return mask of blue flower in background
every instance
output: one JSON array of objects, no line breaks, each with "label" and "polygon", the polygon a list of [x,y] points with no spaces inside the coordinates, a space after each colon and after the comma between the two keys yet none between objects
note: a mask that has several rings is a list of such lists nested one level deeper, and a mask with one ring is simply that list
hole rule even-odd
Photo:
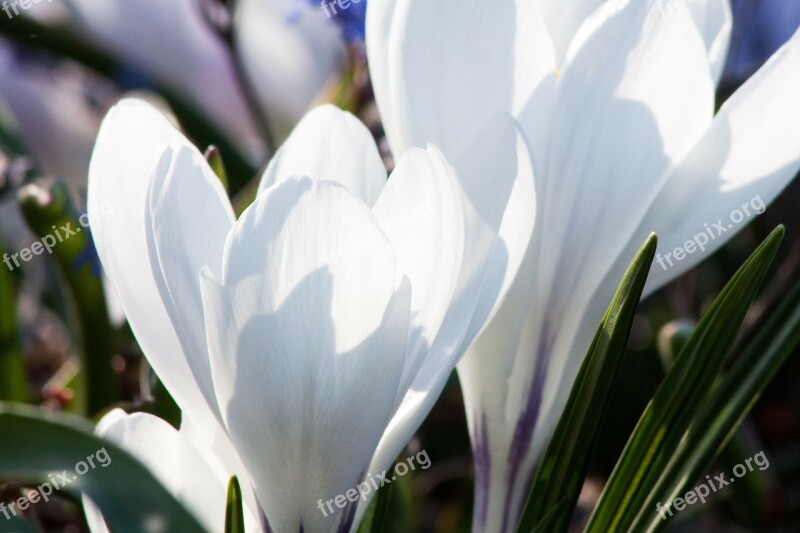
[{"label": "blue flower in background", "polygon": [[86,246],[75,259],[72,264],[72,268],[75,272],[86,265],[90,266],[92,273],[96,278],[100,278],[101,266],[91,233],[88,227],[85,227],[87,237],[88,237]]},{"label": "blue flower in background", "polygon": [[775,51],[791,37],[800,25],[800,0],[731,0],[733,11],[733,29],[730,48],[722,84],[729,86],[736,86],[742,83],[762,65]]},{"label": "blue flower in background", "polygon": [[295,19],[300,16],[301,11],[309,5],[321,10],[330,21],[340,27],[343,37],[349,44],[362,43],[365,38],[365,21],[367,0],[297,0],[296,6],[290,13],[290,20]]}]

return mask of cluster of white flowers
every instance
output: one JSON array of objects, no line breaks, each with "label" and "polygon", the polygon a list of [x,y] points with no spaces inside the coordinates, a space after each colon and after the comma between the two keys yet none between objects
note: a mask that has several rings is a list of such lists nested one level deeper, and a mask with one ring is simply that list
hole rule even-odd
[{"label": "cluster of white flowers", "polygon": [[[715,114],[714,97],[729,43],[731,23],[727,0],[689,2],[666,18],[659,3],[630,0],[496,0],[379,0],[367,10],[367,50],[377,103],[397,165],[389,180],[370,132],[353,116],[327,105],[312,110],[296,127],[265,171],[256,199],[237,220],[225,191],[201,154],[155,107],[136,99],[124,99],[106,117],[96,142],[89,175],[89,207],[110,204],[117,216],[93,225],[97,251],[147,359],[183,411],[180,431],[149,415],[112,412],[99,424],[98,433],[119,440],[159,476],[166,450],[180,450],[184,468],[167,485],[209,529],[223,522],[227,481],[233,473],[242,481],[248,528],[259,529],[262,516],[272,531],[345,531],[357,526],[370,497],[319,513],[318,503],[362,484],[366,472],[385,472],[425,418],[457,364],[476,460],[475,531],[506,532],[515,528],[533,468],[560,417],[572,383],[620,275],[645,236],[656,231],[661,252],[680,247],[704,221],[722,218],[752,197],[769,204],[800,168],[800,36],[796,35]],[[698,263],[704,254],[693,254],[670,269],[652,269],[647,294]],[[733,230],[707,243],[708,253],[723,245]],[[101,515],[89,513],[94,532],[103,530]]]}]

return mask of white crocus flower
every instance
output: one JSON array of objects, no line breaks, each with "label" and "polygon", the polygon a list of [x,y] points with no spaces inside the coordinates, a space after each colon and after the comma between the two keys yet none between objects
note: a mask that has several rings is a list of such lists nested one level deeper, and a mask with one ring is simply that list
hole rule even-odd
[{"label": "white crocus flower", "polygon": [[[646,290],[648,294],[710,255],[745,223],[728,229],[732,213],[747,204],[769,203],[797,172],[800,161],[800,35],[796,35],[714,115],[714,92],[728,45],[730,18],[727,2],[719,0],[701,2],[626,0],[519,1],[502,0],[489,4],[476,0],[389,0],[371,3],[367,15],[367,47],[378,104],[392,149],[397,152],[432,141],[449,159],[457,159],[480,122],[498,110],[513,114],[525,132],[534,164],[537,198],[535,227],[521,269],[498,313],[459,366],[476,463],[475,531],[513,531],[533,468],[561,414],[578,369],[626,264],[651,230],[660,235],[658,254]],[[697,235],[708,232],[720,220],[724,225],[699,249],[665,258]]]},{"label": "white crocus flower", "polygon": [[[253,489],[272,531],[324,531],[347,527],[359,519],[356,504],[324,514],[319,504],[346,492],[368,475],[388,468],[431,408],[461,354],[488,319],[515,271],[506,265],[516,243],[497,237],[506,208],[534,183],[525,145],[510,119],[499,116],[485,125],[458,177],[436,147],[413,149],[401,157],[389,182],[371,134],[355,117],[325,105],[305,117],[267,168],[256,201],[236,220],[224,191],[201,155],[153,107],[133,99],[117,104],[103,123],[90,167],[89,204],[112,206],[116,217],[96,222],[92,229],[101,262],[119,294],[133,331],[150,363],[180,407],[194,437],[214,444],[219,463]],[[160,450],[139,446],[140,453],[158,454]]]},{"label": "white crocus flower", "polygon": [[[203,111],[256,162],[264,159],[264,148],[229,48],[204,18],[198,0],[102,0],[65,0],[75,29],[101,47],[179,95],[185,95],[192,104]],[[333,74],[344,64],[344,47],[336,28],[314,11],[296,22],[289,21],[287,16],[292,0],[239,0],[233,31],[243,68],[265,113],[270,117],[273,134],[283,137],[302,116],[316,95]]]},{"label": "white crocus flower", "polygon": [[56,175],[66,180],[74,189],[82,192],[85,188],[87,167],[92,148],[103,113],[94,96],[117,97],[101,79],[71,65],[46,63],[34,60],[26,60],[20,48],[0,39],[0,102],[14,120],[22,142],[42,172]]}]

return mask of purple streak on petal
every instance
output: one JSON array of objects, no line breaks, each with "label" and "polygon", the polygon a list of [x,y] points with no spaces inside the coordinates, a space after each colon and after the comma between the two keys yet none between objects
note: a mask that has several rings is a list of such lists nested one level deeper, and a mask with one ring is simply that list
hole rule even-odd
[{"label": "purple streak on petal", "polygon": [[507,496],[504,505],[503,520],[501,531],[507,531],[510,523],[518,521],[519,516],[510,516],[510,507],[519,471],[531,444],[533,435],[538,421],[542,399],[545,379],[550,363],[552,348],[549,332],[549,325],[545,322],[542,332],[542,336],[536,356],[536,360],[533,377],[524,411],[517,422],[509,453],[508,464]]},{"label": "purple streak on petal", "polygon": [[336,531],[339,533],[346,533],[350,530],[354,520],[357,507],[357,502],[349,502],[348,504],[342,512],[342,517],[340,521],[339,526]]},{"label": "purple streak on petal", "polygon": [[491,473],[491,466],[490,455],[488,449],[488,436],[486,418],[486,413],[482,412],[473,418],[477,421],[472,438],[475,473],[475,504],[473,514],[474,530],[483,530],[485,524],[489,498],[489,488]]},{"label": "purple streak on petal", "polygon": [[274,533],[270,525],[267,517],[265,513],[260,504],[258,504],[258,508],[259,514],[261,519],[262,527],[266,533]]}]

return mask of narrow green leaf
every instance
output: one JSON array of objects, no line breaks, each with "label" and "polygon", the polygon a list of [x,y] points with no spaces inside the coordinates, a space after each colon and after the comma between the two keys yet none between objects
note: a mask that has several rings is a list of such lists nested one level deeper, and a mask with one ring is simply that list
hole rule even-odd
[{"label": "narrow green leaf", "polygon": [[358,533],[384,533],[387,529],[387,518],[389,514],[389,509],[392,498],[394,484],[389,485],[381,488],[370,504],[358,529]]},{"label": "narrow green leaf", "polygon": [[211,145],[206,150],[204,156],[223,186],[226,192],[229,192],[229,183],[227,174],[221,152],[217,146]]},{"label": "narrow green leaf", "polygon": [[[611,390],[624,354],[635,314],[657,246],[657,237],[653,234],[646,240],[628,268],[608,308],[580,370],[563,413],[534,476],[528,499],[517,529],[521,533],[529,533],[548,516],[548,531],[565,531],[579,495],[588,465],[588,460],[609,402]],[[559,501],[563,502],[558,513],[552,513]]]},{"label": "narrow green leaf", "polygon": [[[0,400],[5,400],[19,402],[27,402],[30,395],[28,385],[23,352],[16,313],[16,293],[11,271],[7,269],[5,264],[0,264]],[[0,245],[0,253],[5,253],[5,249]]]},{"label": "narrow green leaf", "polygon": [[225,533],[245,533],[243,502],[241,489],[238,480],[237,476],[232,476],[229,482],[228,487],[227,502],[225,524]]},{"label": "narrow green leaf", "polygon": [[[71,203],[67,186],[61,182],[28,185],[19,191],[19,203],[27,223],[40,240],[29,248],[20,252],[18,262],[23,265],[27,255],[51,253],[63,278],[69,287],[74,311],[73,321],[80,336],[83,349],[83,373],[81,383],[86,392],[86,407],[92,415],[118,400],[118,379],[112,368],[113,340],[98,260],[88,225],[91,221],[87,215],[78,217]],[[91,216],[114,216],[113,213],[92,213]]]},{"label": "narrow green leaf", "polygon": [[156,479],[143,465],[121,448],[92,434],[92,426],[77,416],[51,412],[29,406],[0,402],[0,478],[16,480],[37,488],[43,500],[46,492],[62,491],[77,499],[83,494],[89,496],[102,512],[111,531],[123,533],[139,533],[143,531],[153,531],[156,526],[159,531],[204,532],[197,521]]},{"label": "narrow green leaf", "polygon": [[[19,132],[19,128],[10,110],[0,101],[0,167],[2,167],[16,157],[25,157],[28,153],[21,139]],[[5,156],[9,159],[4,161]]]},{"label": "narrow green leaf", "polygon": [[749,307],[753,301],[784,235],[784,227],[778,226],[737,272],[713,303],[699,323],[641,417],[619,460],[586,527],[588,532],[604,532],[627,531],[664,470],[698,409],[702,404],[719,373]]},{"label": "narrow green leaf", "polygon": [[791,292],[747,346],[733,366],[719,382],[709,399],[695,417],[684,439],[643,506],[634,525],[656,530],[666,524],[655,512],[656,502],[666,503],[692,489],[696,481],[701,478],[704,469],[718,456],[757,401],[767,384],[800,344],[800,284]]},{"label": "narrow green leaf", "polygon": [[562,517],[566,515],[568,518],[571,512],[569,508],[573,507],[568,500],[565,498],[558,502],[551,508],[547,512],[540,522],[536,524],[531,531],[531,533],[551,533],[563,528],[559,525],[562,521]]}]

